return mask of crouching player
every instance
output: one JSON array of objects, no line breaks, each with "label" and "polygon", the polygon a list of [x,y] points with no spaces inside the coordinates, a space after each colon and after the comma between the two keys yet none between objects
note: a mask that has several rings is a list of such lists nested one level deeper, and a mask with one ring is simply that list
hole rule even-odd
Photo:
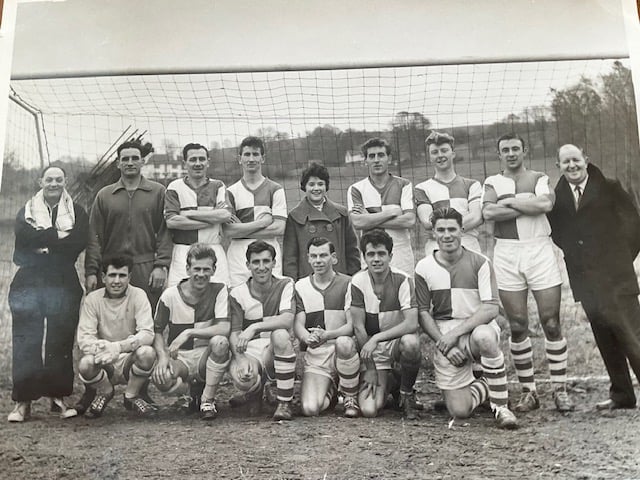
[{"label": "crouching player", "polygon": [[[157,354],[157,362],[153,370],[152,379],[158,389],[165,392],[176,391],[183,382],[205,384],[200,396],[192,390],[191,410],[195,410],[199,404],[201,419],[212,420],[217,416],[215,397],[217,387],[229,365],[229,348],[228,293],[224,283],[210,283],[210,279],[214,275],[217,261],[216,254],[212,247],[198,242],[188,249],[186,261],[186,271],[188,278],[162,292],[156,311],[154,325],[155,329],[154,348]],[[168,346],[163,335],[168,326]]]},{"label": "crouching player", "polygon": [[[360,245],[366,265],[365,269],[355,274],[352,279],[350,311],[364,369],[361,373],[358,401],[362,416],[375,417],[384,406],[389,393],[395,394],[406,418],[411,420],[416,418],[416,410],[423,406],[416,401],[413,387],[419,370],[421,357],[417,308],[412,280],[404,273],[390,266],[394,240],[382,229],[374,229],[361,236]],[[400,380],[399,390],[397,385],[398,369]]]},{"label": "crouching player", "polygon": [[[454,208],[435,209],[431,217],[433,231],[439,250],[420,261],[416,267],[416,294],[419,306],[421,326],[436,343],[437,350],[434,359],[437,386],[442,390],[448,411],[455,418],[466,418],[488,398],[499,428],[517,428],[517,419],[507,406],[508,400],[507,380],[503,355],[499,347],[500,329],[494,319],[498,314],[497,287],[493,270],[487,258],[461,246],[463,216]],[[473,375],[472,362],[480,360],[483,376],[477,380]]]},{"label": "crouching player", "polygon": [[360,414],[357,399],[360,363],[356,345],[352,338],[353,328],[348,309],[350,305],[350,277],[333,270],[338,261],[334,245],[325,237],[314,237],[307,244],[307,258],[314,273],[297,281],[295,285],[296,299],[296,313],[294,327],[294,332],[301,342],[302,348],[307,347],[304,358],[304,370],[302,382],[301,399],[302,413],[307,416],[314,416],[327,409],[336,397],[335,382],[336,372],[339,378],[339,388],[344,397],[344,415],[352,419]]},{"label": "crouching player", "polygon": [[272,274],[276,261],[276,252],[273,246],[259,239],[249,244],[246,252],[247,266],[252,276],[246,281],[230,290],[230,319],[231,325],[230,344],[232,356],[229,372],[235,386],[241,393],[231,398],[230,403],[233,408],[247,404],[250,413],[260,412],[264,385],[267,379],[276,379],[278,406],[273,416],[273,420],[291,420],[293,416],[291,405],[294,389],[296,357],[290,337],[289,330],[293,327],[294,312],[294,287],[293,280],[287,277],[277,278]]},{"label": "crouching player", "polygon": [[129,284],[133,261],[129,256],[116,256],[104,259],[102,278],[104,287],[91,292],[85,297],[81,310],[77,333],[77,342],[82,354],[78,366],[80,379],[85,385],[85,392],[80,402],[88,416],[97,417],[101,416],[105,408],[114,395],[114,384],[127,384],[124,396],[124,407],[142,416],[154,416],[157,408],[140,396],[141,389],[148,381],[156,356],[151,344],[153,340],[153,321],[150,304],[145,291]]}]

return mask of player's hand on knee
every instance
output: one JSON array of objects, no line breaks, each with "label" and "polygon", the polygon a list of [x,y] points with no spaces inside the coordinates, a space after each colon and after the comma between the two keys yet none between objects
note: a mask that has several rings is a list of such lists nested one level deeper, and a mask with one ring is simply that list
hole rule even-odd
[{"label": "player's hand on knee", "polygon": [[235,374],[241,381],[245,382],[249,380],[253,377],[253,368],[251,363],[248,358],[243,356],[236,358],[235,364]]},{"label": "player's hand on knee", "polygon": [[360,352],[360,356],[362,360],[369,360],[373,358],[373,353],[378,346],[378,342],[372,337],[364,344]]},{"label": "player's hand on knee", "polygon": [[99,350],[96,354],[94,358],[95,364],[109,364],[113,362],[117,359],[121,352],[120,344],[117,342],[102,341],[104,342],[99,346]]},{"label": "player's hand on knee", "polygon": [[152,381],[157,385],[163,385],[167,383],[169,379],[173,378],[173,370],[170,361],[168,357],[163,356],[158,359],[156,365],[153,370],[152,375]]},{"label": "player's hand on knee", "polygon": [[169,352],[170,358],[177,359],[179,350],[190,338],[189,330],[184,330],[172,341],[168,348]]},{"label": "player's hand on knee", "polygon": [[311,345],[314,346],[318,346],[323,344],[326,343],[327,339],[327,334],[325,330],[321,328],[311,328],[310,330],[312,334],[315,338],[315,345]]},{"label": "player's hand on knee", "polygon": [[456,346],[455,346],[450,349],[446,355],[446,357],[454,366],[459,367],[463,366],[466,363],[467,359],[464,353]]},{"label": "player's hand on knee", "polygon": [[457,344],[458,340],[458,336],[454,334],[448,333],[440,338],[436,343],[436,347],[442,354],[446,356],[449,351]]},{"label": "player's hand on knee", "polygon": [[244,353],[246,350],[249,342],[254,335],[250,325],[249,327],[239,334],[237,338],[236,349],[239,353]]},{"label": "player's hand on knee", "polygon": [[375,398],[378,385],[378,377],[377,370],[373,369],[369,369],[364,372],[360,389],[361,393],[363,393],[365,397],[371,396]]}]

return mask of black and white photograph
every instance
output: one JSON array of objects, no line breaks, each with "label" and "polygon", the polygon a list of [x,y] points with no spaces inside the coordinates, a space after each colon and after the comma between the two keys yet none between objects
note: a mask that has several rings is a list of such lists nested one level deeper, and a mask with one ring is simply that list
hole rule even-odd
[{"label": "black and white photograph", "polygon": [[601,479],[640,478],[640,259],[640,113],[640,3],[633,0],[338,1],[0,0],[0,335],[0,478],[39,479],[225,478],[230,479]]}]

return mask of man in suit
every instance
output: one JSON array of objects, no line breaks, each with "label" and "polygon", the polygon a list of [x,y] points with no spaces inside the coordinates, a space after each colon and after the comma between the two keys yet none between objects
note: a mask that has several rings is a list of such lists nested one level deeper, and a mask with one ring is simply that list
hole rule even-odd
[{"label": "man in suit", "polygon": [[597,409],[635,408],[636,398],[627,364],[627,360],[640,380],[640,307],[637,296],[639,292],[637,280],[632,262],[640,250],[640,218],[630,198],[617,180],[605,178],[601,171],[589,162],[588,158],[578,146],[567,144],[559,148],[557,164],[562,175],[555,189],[557,201],[549,215],[554,242],[563,250],[571,286],[575,300],[580,301],[591,324],[594,336],[611,380],[610,398],[596,405]]}]

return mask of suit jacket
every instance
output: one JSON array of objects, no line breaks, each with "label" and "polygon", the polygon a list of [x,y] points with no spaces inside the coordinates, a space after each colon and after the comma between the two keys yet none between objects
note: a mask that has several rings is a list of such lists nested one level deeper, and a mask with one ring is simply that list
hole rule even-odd
[{"label": "suit jacket", "polygon": [[605,178],[601,171],[591,163],[587,167],[589,177],[577,211],[574,202],[574,195],[570,185],[564,177],[559,180],[555,189],[556,199],[553,209],[548,215],[552,230],[553,241],[563,250],[571,287],[575,298],[578,302],[587,296],[603,292],[629,295],[638,294],[638,284],[632,263],[640,250],[640,217],[629,196],[617,180]]},{"label": "suit jacket", "polygon": [[360,255],[358,247],[358,240],[345,207],[332,201],[327,198],[321,212],[311,205],[305,196],[294,209],[290,211],[286,222],[283,243],[283,274],[297,280],[308,275],[313,272],[308,262],[306,244],[312,237],[321,236],[328,238],[334,245],[336,250],[338,262],[333,268],[338,272],[351,275],[360,270]]}]

